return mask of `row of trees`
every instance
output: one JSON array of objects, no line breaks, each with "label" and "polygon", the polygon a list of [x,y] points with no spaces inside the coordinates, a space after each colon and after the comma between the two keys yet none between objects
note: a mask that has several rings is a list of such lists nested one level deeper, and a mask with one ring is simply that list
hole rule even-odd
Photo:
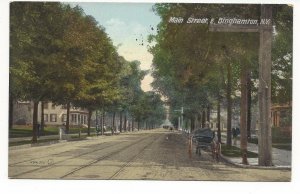
[{"label": "row of trees", "polygon": [[[184,107],[184,114],[185,120],[189,120],[191,131],[198,124],[204,128],[206,121],[210,122],[210,109],[217,109],[217,117],[218,138],[221,143],[220,114],[221,105],[227,108],[227,145],[232,146],[231,135],[233,102],[240,102],[241,128],[241,137],[243,162],[247,164],[247,135],[250,136],[251,110],[251,103],[257,101],[258,65],[259,33],[229,32],[209,32],[209,25],[202,24],[188,24],[184,22],[179,24],[170,23],[169,18],[174,17],[183,17],[185,22],[189,17],[200,18],[217,18],[221,17],[236,18],[251,18],[260,20],[260,5],[198,4],[157,4],[152,8],[161,18],[158,34],[149,36],[149,40],[157,44],[149,49],[154,56],[153,65],[154,70],[153,75],[154,79],[153,87],[168,99],[171,111]],[[292,7],[285,5],[273,5],[274,33],[272,53],[272,97],[273,103],[291,102],[292,48]],[[177,119],[178,113],[173,115],[174,123]]]},{"label": "row of trees", "polygon": [[[161,119],[162,102],[157,94],[144,93],[141,89],[141,81],[148,72],[140,69],[138,61],[129,62],[119,55],[105,31],[92,16],[87,16],[79,6],[71,7],[67,4],[55,3],[12,2],[10,6],[10,128],[12,125],[13,111],[13,103],[17,100],[28,100],[33,101],[33,142],[37,141],[36,133],[38,120],[38,105],[41,101],[43,110],[43,102],[51,101],[57,104],[67,105],[67,115],[66,130],[69,131],[69,113],[71,105],[88,109],[89,113],[88,120],[88,134],[89,134],[91,115],[94,110],[125,111],[129,112],[137,121],[149,119]],[[155,103],[156,109],[147,110],[149,103]],[[41,114],[43,123],[43,112]]]}]

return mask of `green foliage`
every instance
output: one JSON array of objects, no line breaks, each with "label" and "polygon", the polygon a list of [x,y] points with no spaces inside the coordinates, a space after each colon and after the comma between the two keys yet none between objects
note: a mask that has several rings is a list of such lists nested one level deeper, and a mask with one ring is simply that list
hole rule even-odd
[{"label": "green foliage", "polygon": [[76,104],[80,104],[85,107],[94,106],[94,109],[113,100],[118,97],[119,90],[117,85],[120,66],[119,57],[110,40],[102,28],[97,23],[93,17],[85,15],[82,9],[79,6],[72,8],[68,5],[57,3],[12,2],[11,7],[11,42],[10,46],[11,52],[10,59],[10,93],[15,95],[17,99],[36,100],[51,100],[59,104],[65,104],[69,102]]},{"label": "green foliage", "polygon": [[49,70],[53,68],[53,64],[60,63],[57,59],[61,44],[60,40],[63,32],[64,21],[61,20],[63,13],[61,4],[57,3],[40,3],[18,2],[11,3],[10,32],[10,67],[11,93],[25,99],[38,101],[44,98],[49,88],[47,84],[52,78],[53,74]]},{"label": "green foliage", "polygon": [[[219,95],[224,96],[224,89],[226,85],[224,74],[226,70],[225,64],[230,63],[233,70],[233,83],[238,83],[240,67],[241,64],[248,63],[252,58],[257,57],[258,41],[258,34],[208,32],[208,25],[190,24],[177,24],[169,23],[169,17],[179,16],[187,20],[188,17],[193,16],[196,18],[207,17],[216,17],[229,15],[233,12],[242,16],[256,15],[257,11],[257,6],[218,5],[198,4],[156,4],[153,8],[156,13],[163,19],[158,26],[160,32],[155,36],[150,36],[148,40],[153,41],[157,44],[148,50],[154,55],[153,64],[154,70],[152,74],[154,78],[153,87],[167,98],[169,104],[174,110],[178,109],[183,105],[185,109],[185,116],[191,118],[209,105],[215,102]],[[238,85],[234,85],[234,89],[238,89]],[[252,11],[247,10],[251,7]]]},{"label": "green foliage", "polygon": [[[14,2],[11,5],[10,61],[10,94],[14,99],[31,100],[35,102],[50,100],[57,104],[71,104],[93,110],[110,104],[120,96],[120,90],[118,84],[118,75],[122,65],[118,62],[119,57],[111,41],[102,27],[98,25],[94,18],[90,16],[86,16],[81,8],[77,6],[73,8],[66,4],[56,3]],[[37,114],[34,114],[33,123],[37,122]],[[37,126],[33,126],[34,132]],[[33,140],[37,139],[34,135]]]},{"label": "green foliage", "polygon": [[[156,90],[166,98],[169,104],[174,110],[178,109],[183,105],[186,109],[186,116],[191,117],[195,114],[201,112],[203,108],[210,104],[214,104],[218,96],[224,97],[228,84],[232,85],[232,91],[236,91],[240,90],[240,70],[246,67],[252,72],[252,80],[257,80],[259,40],[259,33],[219,32],[209,32],[208,25],[190,24],[183,23],[177,24],[169,22],[170,17],[182,17],[185,21],[191,16],[198,18],[215,18],[224,17],[247,18],[260,19],[260,5],[228,4],[178,4],[158,3],[153,8],[154,12],[161,17],[161,22],[158,26],[159,34],[149,36],[149,40],[157,44],[148,50],[154,55],[153,64],[154,70],[152,74],[154,78],[153,87]],[[291,80],[292,42],[292,8],[286,5],[274,5],[274,23],[278,32],[275,36],[273,47],[273,78],[272,85],[273,99],[276,95],[277,101],[288,102],[287,98],[291,99]],[[229,69],[232,73],[231,83],[227,82],[226,75]],[[236,92],[232,92],[231,96],[235,96]],[[252,92],[257,92],[255,87]]]},{"label": "green foliage", "polygon": [[278,5],[274,11],[274,19],[276,34],[275,32],[272,48],[272,59],[273,63],[272,70],[272,101],[276,103],[286,103],[292,101],[292,72],[293,50],[293,7],[286,5]]}]

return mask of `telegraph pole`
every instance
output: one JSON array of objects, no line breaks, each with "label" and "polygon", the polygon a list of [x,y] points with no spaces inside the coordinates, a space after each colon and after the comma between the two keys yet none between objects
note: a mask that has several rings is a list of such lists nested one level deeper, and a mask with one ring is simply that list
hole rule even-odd
[{"label": "telegraph pole", "polygon": [[[259,88],[258,92],[259,108],[259,119],[260,123],[259,128],[259,142],[258,140],[259,146],[259,165],[264,166],[272,166],[272,141],[271,124],[270,126],[271,120],[271,63],[272,65],[271,56],[272,29],[272,23],[268,25],[261,25],[260,30],[260,36],[259,59]],[[261,5],[261,21],[265,19],[272,19],[272,5]]]},{"label": "telegraph pole", "polygon": [[[260,26],[248,25],[224,25],[212,24],[208,27],[210,31],[225,32],[259,32],[260,37],[259,56],[259,89],[258,93],[259,109],[259,116],[260,120],[259,124],[259,137],[258,141],[259,151],[259,159],[258,163],[262,166],[272,166],[272,147],[271,120],[271,67],[272,63],[271,58],[272,27],[272,5],[263,5],[262,3],[261,7]],[[247,138],[241,138],[241,144],[247,145]],[[241,125],[246,126],[246,123],[241,123]],[[246,135],[247,133],[243,131],[243,135]],[[243,161],[246,161],[246,158],[243,158]],[[246,122],[245,118],[242,122]],[[241,128],[241,130],[246,130],[246,128],[244,129]],[[244,94],[243,97],[247,98]],[[248,150],[246,149],[244,152]]]}]

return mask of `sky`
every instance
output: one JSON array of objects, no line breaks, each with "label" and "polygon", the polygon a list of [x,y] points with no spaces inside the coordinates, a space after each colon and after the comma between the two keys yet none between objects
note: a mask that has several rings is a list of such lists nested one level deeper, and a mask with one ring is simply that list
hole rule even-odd
[{"label": "sky", "polygon": [[[160,20],[159,16],[155,15],[152,9],[153,3],[117,3],[85,2],[83,3],[77,2],[75,3],[69,3],[73,6],[78,5],[84,10],[85,14],[93,16],[99,24],[104,27],[107,34],[112,39],[113,43],[118,49],[118,53],[128,61],[137,60],[141,62],[141,69],[144,70],[151,69],[151,66],[153,57],[147,50],[147,36],[151,34],[156,34],[156,27]],[[144,79],[141,86],[144,91],[152,90],[150,84],[153,79],[149,73]]]}]

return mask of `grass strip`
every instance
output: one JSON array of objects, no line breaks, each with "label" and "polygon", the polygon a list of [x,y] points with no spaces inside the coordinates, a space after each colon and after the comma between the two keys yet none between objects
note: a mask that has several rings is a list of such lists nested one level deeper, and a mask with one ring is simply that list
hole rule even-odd
[{"label": "grass strip", "polygon": [[[222,155],[229,157],[240,157],[242,156],[241,151],[241,149],[237,147],[233,146],[229,146],[224,144],[223,143],[221,149]],[[258,154],[253,152],[247,151],[247,157],[250,158],[257,158],[258,156]]]}]

